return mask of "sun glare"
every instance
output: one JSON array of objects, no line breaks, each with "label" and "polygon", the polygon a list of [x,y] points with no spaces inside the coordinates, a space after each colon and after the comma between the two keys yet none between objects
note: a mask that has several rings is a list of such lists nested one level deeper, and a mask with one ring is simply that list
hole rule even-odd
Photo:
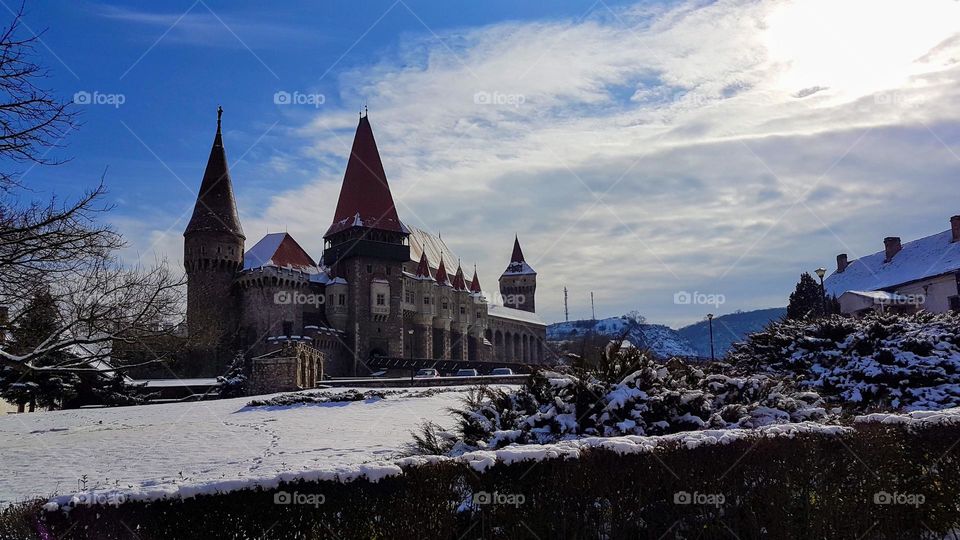
[{"label": "sun glare", "polygon": [[931,0],[902,2],[869,0],[802,0],[776,7],[768,17],[762,39],[768,51],[770,61],[781,69],[776,87],[791,94],[812,87],[829,87],[832,95],[845,98],[855,98],[904,84],[911,75],[930,70],[933,66],[919,64],[915,61],[945,39],[960,31],[960,2],[953,0]]}]

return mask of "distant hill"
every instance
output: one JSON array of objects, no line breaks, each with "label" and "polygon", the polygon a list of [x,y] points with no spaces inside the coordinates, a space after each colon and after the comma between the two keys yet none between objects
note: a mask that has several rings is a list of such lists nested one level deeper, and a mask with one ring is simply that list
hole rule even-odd
[{"label": "distant hill", "polygon": [[[715,354],[717,358],[722,357],[729,349],[734,342],[742,340],[749,334],[760,330],[771,321],[783,317],[786,313],[786,308],[772,308],[766,309],[733,313],[716,317],[713,321]],[[710,353],[709,331],[708,322],[706,320],[681,328],[677,332],[688,344],[696,350],[698,356],[709,357]]]},{"label": "distant hill", "polygon": [[552,341],[568,341],[577,340],[591,332],[616,338],[626,335],[626,339],[637,346],[651,349],[656,354],[661,357],[680,356],[698,356],[696,349],[689,343],[675,330],[664,325],[652,324],[639,324],[633,320],[626,317],[614,317],[600,320],[585,320],[571,321],[552,324],[547,327],[547,340]]},{"label": "distant hill", "polygon": [[[579,320],[552,324],[547,326],[547,340],[556,342],[577,340],[591,332],[616,338],[626,335],[626,339],[635,345],[648,348],[661,357],[679,356],[708,358],[710,353],[709,330],[707,320],[675,330],[664,325],[639,323],[628,317],[622,316],[598,320]],[[714,318],[714,338],[715,354],[718,359],[725,354],[734,342],[742,340],[749,334],[760,330],[771,321],[783,317],[787,308],[771,308],[728,314]]]}]

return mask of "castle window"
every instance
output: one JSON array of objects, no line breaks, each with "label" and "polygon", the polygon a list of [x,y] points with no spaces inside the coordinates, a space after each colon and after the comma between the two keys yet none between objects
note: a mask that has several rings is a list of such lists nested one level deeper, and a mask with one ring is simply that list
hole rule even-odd
[{"label": "castle window", "polygon": [[338,301],[338,305],[343,306],[345,305],[346,295],[344,294],[339,294]]},{"label": "castle window", "polygon": [[442,303],[442,308],[443,310],[447,310],[448,308],[448,303],[445,299]]},{"label": "castle window", "polygon": [[385,305],[385,295],[379,292],[376,296],[376,305],[381,306]]},{"label": "castle window", "polygon": [[371,264],[370,266],[369,263],[366,267],[366,272],[369,274],[373,272],[373,268]]},{"label": "castle window", "polygon": [[476,314],[476,318],[479,319],[482,317],[482,313],[481,311],[477,311]]},{"label": "castle window", "polygon": [[429,305],[430,303],[430,297],[428,296],[424,296],[423,300],[423,304],[425,305]]}]

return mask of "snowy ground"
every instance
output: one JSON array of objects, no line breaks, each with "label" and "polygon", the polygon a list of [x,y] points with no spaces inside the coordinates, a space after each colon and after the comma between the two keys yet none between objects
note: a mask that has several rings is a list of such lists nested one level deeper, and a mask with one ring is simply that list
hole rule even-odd
[{"label": "snowy ground", "polygon": [[299,406],[245,408],[251,398],[130,407],[47,412],[0,417],[0,504],[93,490],[117,490],[138,493],[176,493],[181,486],[215,483],[244,483],[250,480],[303,471],[348,467],[370,461],[390,460],[411,438],[410,432],[427,418],[443,425],[451,423],[447,408],[457,405],[463,386],[428,397],[410,397],[387,395],[387,399]]}]

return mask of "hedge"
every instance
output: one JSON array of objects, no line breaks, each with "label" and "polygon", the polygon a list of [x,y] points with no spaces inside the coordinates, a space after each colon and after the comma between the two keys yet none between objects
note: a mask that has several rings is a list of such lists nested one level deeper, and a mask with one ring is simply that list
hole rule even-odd
[{"label": "hedge", "polygon": [[[68,513],[43,511],[38,503],[7,510],[0,518],[0,533],[5,538],[22,538],[25,530],[40,538],[168,539],[191,538],[641,538],[733,538],[941,538],[960,527],[960,426],[941,426],[919,429],[877,424],[858,424],[853,432],[840,435],[808,433],[789,438],[748,438],[724,445],[711,445],[688,449],[674,446],[651,453],[622,455],[602,448],[587,451],[578,459],[507,464],[499,463],[480,474],[461,462],[444,462],[405,469],[404,474],[372,482],[295,482],[273,490],[249,490],[148,503],[132,502],[116,506],[76,507]],[[297,500],[319,504],[276,504],[275,499],[296,493]]]}]

